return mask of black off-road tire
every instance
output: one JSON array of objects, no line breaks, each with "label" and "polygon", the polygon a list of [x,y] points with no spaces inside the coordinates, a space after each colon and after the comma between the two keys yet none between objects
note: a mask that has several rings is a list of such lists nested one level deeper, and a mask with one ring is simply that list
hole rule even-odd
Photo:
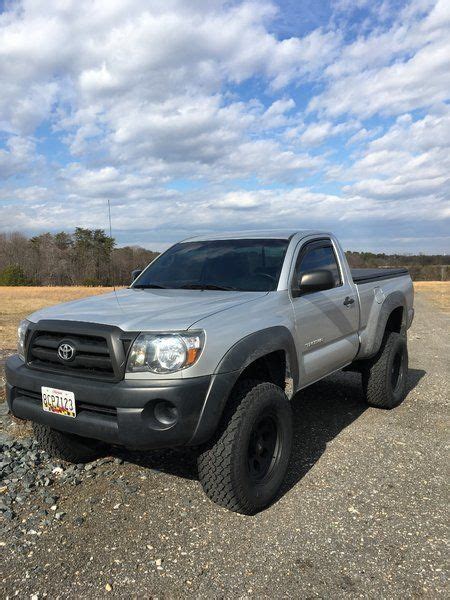
[{"label": "black off-road tire", "polygon": [[407,390],[408,357],[406,336],[399,333],[389,332],[385,337],[381,349],[375,358],[371,360],[362,372],[362,380],[366,401],[370,406],[387,409],[396,407],[404,400]]},{"label": "black off-road tire", "polygon": [[271,383],[263,383],[251,380],[238,383],[231,394],[215,436],[207,446],[202,449],[198,457],[198,466],[199,478],[205,492],[212,501],[232,511],[249,515],[254,514],[269,505],[277,495],[283,482],[291,455],[293,429],[291,404],[281,388]]},{"label": "black off-road tire", "polygon": [[99,441],[86,438],[73,434],[66,433],[59,431],[38,423],[33,423],[33,429],[34,435],[41,449],[45,450],[50,456],[72,463],[84,463],[95,459],[102,455],[106,447],[104,443]]}]

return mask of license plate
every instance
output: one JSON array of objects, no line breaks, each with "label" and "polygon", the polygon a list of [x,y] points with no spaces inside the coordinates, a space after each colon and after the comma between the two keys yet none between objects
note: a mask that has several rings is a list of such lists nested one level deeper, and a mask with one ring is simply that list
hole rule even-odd
[{"label": "license plate", "polygon": [[75,397],[73,392],[42,386],[41,388],[42,400],[42,406],[44,411],[74,418],[76,414]]}]

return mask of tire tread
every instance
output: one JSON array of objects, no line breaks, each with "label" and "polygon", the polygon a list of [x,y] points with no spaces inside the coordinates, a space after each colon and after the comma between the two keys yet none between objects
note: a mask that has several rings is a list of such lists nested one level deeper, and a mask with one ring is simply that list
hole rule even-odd
[{"label": "tire tread", "polygon": [[397,406],[403,399],[403,395],[399,399],[395,399],[388,382],[390,373],[388,371],[392,353],[399,342],[404,340],[404,336],[395,332],[389,332],[385,337],[381,348],[378,354],[370,363],[363,372],[363,385],[366,401],[372,407],[388,409]]},{"label": "tire tread", "polygon": [[85,440],[81,437],[64,433],[38,423],[33,423],[33,428],[34,436],[40,447],[53,457],[72,463],[77,463],[88,462],[98,457],[100,448],[102,448],[103,444],[94,440]]},{"label": "tire tread", "polygon": [[257,509],[252,503],[245,499],[244,491],[239,482],[233,481],[233,467],[232,458],[234,441],[241,423],[250,407],[251,403],[255,402],[264,393],[278,387],[271,383],[254,380],[244,380],[236,385],[225,408],[220,424],[213,438],[205,449],[198,456],[198,468],[199,478],[206,494],[212,501],[229,510],[245,514],[254,514]]}]

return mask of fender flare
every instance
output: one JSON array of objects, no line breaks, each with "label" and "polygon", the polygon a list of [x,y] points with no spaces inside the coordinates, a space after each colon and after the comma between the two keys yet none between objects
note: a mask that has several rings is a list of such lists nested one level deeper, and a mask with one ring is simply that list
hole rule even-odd
[{"label": "fender flare", "polygon": [[262,357],[275,351],[284,350],[286,354],[286,366],[293,380],[295,389],[298,383],[299,371],[296,348],[292,335],[288,328],[283,326],[273,326],[247,335],[231,347],[222,358],[213,375],[209,386],[195,431],[187,445],[197,445],[205,442],[214,434],[231,391],[242,372],[253,362]]},{"label": "fender flare", "polygon": [[214,373],[224,373],[232,371],[242,371],[256,360],[272,352],[280,350],[284,350],[286,354],[287,364],[295,385],[298,381],[298,365],[296,347],[291,333],[285,326],[274,326],[253,333],[246,336],[233,345],[222,358]]},{"label": "fender flare", "polygon": [[377,354],[381,347],[387,323],[392,312],[399,307],[403,308],[401,332],[405,334],[407,327],[407,322],[408,318],[406,301],[403,293],[399,291],[394,291],[387,296],[383,302],[379,310],[378,319],[369,319],[368,332],[368,338],[372,340],[372,344],[365,349],[364,356],[358,356],[358,358],[364,359],[373,357]]}]

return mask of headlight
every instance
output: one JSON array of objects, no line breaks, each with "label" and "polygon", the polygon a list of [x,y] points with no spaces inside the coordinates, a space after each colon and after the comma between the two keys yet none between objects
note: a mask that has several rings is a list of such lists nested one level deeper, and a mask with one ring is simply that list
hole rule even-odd
[{"label": "headlight", "polygon": [[131,349],[127,365],[127,372],[144,372],[148,371],[156,373],[172,373],[188,367],[195,363],[199,356],[204,344],[204,332],[184,332],[186,333],[168,334],[157,334],[143,333],[138,336]]},{"label": "headlight", "polygon": [[25,339],[27,330],[30,323],[27,319],[23,319],[20,323],[18,327],[18,351],[19,357],[23,360],[25,360]]}]

